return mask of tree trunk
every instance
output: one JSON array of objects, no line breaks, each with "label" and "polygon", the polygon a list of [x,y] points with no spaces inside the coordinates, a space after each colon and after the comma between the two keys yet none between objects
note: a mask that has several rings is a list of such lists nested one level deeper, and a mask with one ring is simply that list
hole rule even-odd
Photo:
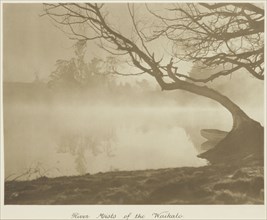
[{"label": "tree trunk", "polygon": [[264,148],[264,129],[259,122],[255,121],[248,116],[240,107],[233,102],[227,97],[212,89],[205,86],[201,86],[185,81],[177,81],[173,83],[165,83],[161,77],[156,77],[157,82],[158,82],[163,90],[172,90],[179,89],[183,90],[199,95],[209,98],[216,101],[226,108],[231,114],[233,119],[233,126],[230,132],[218,143],[211,149],[197,156],[201,158],[207,159],[211,164],[220,163],[246,163],[249,161],[258,161],[263,162]]}]

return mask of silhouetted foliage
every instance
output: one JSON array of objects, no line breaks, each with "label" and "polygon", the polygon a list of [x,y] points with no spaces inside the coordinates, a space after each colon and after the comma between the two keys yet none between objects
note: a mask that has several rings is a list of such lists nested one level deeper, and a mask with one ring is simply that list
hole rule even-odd
[{"label": "silhouetted foliage", "polygon": [[107,57],[106,60],[102,60],[95,57],[87,62],[85,57],[86,49],[86,40],[79,40],[73,45],[75,55],[76,56],[68,60],[64,60],[60,59],[56,61],[56,68],[50,75],[50,81],[48,82],[49,86],[61,86],[70,88],[77,87],[91,87],[104,86],[109,83],[113,83],[111,77],[106,73],[117,64],[115,58]]}]

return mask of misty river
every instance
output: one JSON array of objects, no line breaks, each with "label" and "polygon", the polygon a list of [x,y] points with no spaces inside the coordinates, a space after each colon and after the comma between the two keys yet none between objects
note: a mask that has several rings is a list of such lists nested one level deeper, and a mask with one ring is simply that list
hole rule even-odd
[{"label": "misty river", "polygon": [[[195,157],[199,152],[198,148],[194,146],[190,133],[199,133],[199,129],[209,127],[209,121],[207,117],[195,117],[200,114],[210,117],[217,118],[219,113],[223,118],[228,115],[213,110],[200,113],[192,109],[162,108],[151,108],[147,107],[139,108],[119,108],[107,106],[98,106],[91,107],[86,105],[77,107],[59,106],[38,106],[20,105],[15,108],[11,106],[7,111],[9,116],[5,123],[5,177],[18,176],[26,172],[22,178],[34,178],[39,175],[53,176],[72,175],[120,170],[129,170],[152,169],[187,166],[198,166],[205,165],[206,161]],[[230,125],[223,120],[218,128],[225,129]]]},{"label": "misty river", "polygon": [[[232,125],[231,115],[223,108],[218,105],[214,107],[202,103],[203,108],[192,105],[163,104],[151,105],[144,103],[137,105],[130,99],[126,105],[113,104],[104,100],[93,103],[89,101],[72,102],[71,99],[63,102],[60,98],[51,102],[48,94],[46,101],[39,97],[42,92],[38,92],[38,101],[34,100],[33,95],[28,102],[29,96],[21,97],[19,92],[14,93],[8,90],[4,101],[4,143],[5,165],[5,176],[6,180],[16,179],[20,180],[37,178],[43,176],[51,177],[64,176],[113,171],[153,169],[188,166],[203,166],[208,162],[196,156],[202,152],[201,145],[205,140],[200,134],[200,130],[204,128],[211,128],[229,131]],[[124,102],[119,99],[119,103]]]}]

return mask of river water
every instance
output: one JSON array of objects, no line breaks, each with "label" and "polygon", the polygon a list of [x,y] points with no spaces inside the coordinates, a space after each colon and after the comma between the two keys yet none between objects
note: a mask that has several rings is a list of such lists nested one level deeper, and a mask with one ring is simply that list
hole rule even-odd
[{"label": "river water", "polygon": [[20,180],[37,178],[43,176],[54,177],[113,171],[152,169],[188,166],[204,166],[208,162],[197,157],[201,150],[200,145],[206,140],[200,136],[200,129],[207,128],[214,128],[228,131],[231,127],[231,115],[221,107],[207,109],[172,106],[158,107],[140,106],[136,107],[130,106],[92,105],[85,103],[78,105],[71,105],[59,103],[48,104],[40,103],[25,104],[16,102],[9,102],[4,105],[4,142],[5,164],[5,178],[9,180],[16,179]]}]

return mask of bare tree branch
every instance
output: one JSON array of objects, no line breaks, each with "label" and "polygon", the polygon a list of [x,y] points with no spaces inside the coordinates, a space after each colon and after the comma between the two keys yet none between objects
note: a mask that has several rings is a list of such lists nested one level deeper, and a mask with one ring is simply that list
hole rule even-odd
[{"label": "bare tree branch", "polygon": [[[190,3],[188,4],[178,4],[170,9],[170,14],[174,13],[172,17],[170,16],[167,18],[147,7],[148,11],[156,17],[161,24],[161,27],[155,30],[153,35],[149,38],[153,39],[165,36],[174,43],[173,49],[178,58],[189,61],[200,62],[207,67],[225,65],[226,63],[241,67],[236,69],[244,68],[255,77],[262,80],[264,79],[264,9],[253,4],[245,3],[220,3],[212,4],[204,3],[196,4]],[[214,77],[219,76],[215,71]],[[181,50],[186,51],[185,53],[180,53]]]}]

